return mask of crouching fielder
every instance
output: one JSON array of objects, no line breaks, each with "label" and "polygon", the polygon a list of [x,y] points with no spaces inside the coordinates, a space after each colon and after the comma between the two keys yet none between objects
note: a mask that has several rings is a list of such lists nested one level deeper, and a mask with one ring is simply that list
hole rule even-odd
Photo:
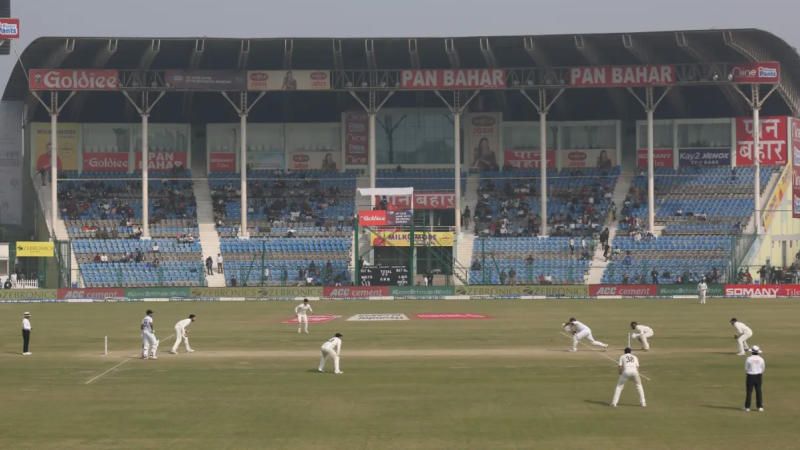
[{"label": "crouching fielder", "polygon": [[187,327],[196,320],[196,314],[190,314],[187,319],[183,319],[179,321],[175,325],[175,330],[176,340],[170,352],[170,353],[175,354],[177,353],[177,350],[182,340],[184,341],[187,352],[194,352],[189,343]]},{"label": "crouching fielder", "polygon": [[747,339],[751,338],[753,334],[752,330],[745,324],[739,321],[735,317],[730,320],[731,325],[736,329],[736,333],[734,336],[737,341],[738,345],[738,351],[737,355],[745,355],[745,351],[750,349],[749,348],[747,343]]},{"label": "crouching fielder", "polygon": [[567,330],[572,334],[573,344],[570,350],[572,352],[576,352],[579,341],[585,338],[593,345],[599,346],[605,349],[608,347],[608,344],[603,343],[594,339],[590,328],[581,322],[576,320],[575,318],[570,318],[568,322],[564,326],[565,330]]},{"label": "crouching fielder", "polygon": [[650,347],[649,345],[648,338],[653,337],[654,333],[652,328],[645,325],[641,325],[634,321],[630,325],[632,330],[635,330],[631,335],[632,338],[637,339],[641,342],[642,350],[648,351]]},{"label": "crouching fielder", "polygon": [[332,358],[334,362],[334,374],[340,374],[344,373],[340,369],[339,364],[340,352],[341,354],[342,337],[342,333],[336,333],[333,337],[323,343],[321,347],[321,351],[322,355],[318,369],[319,372],[323,372],[327,359]]},{"label": "crouching fielder", "polygon": [[305,325],[305,333],[308,334],[308,318],[307,313],[309,312],[314,313],[309,303],[308,299],[304,299],[302,304],[298,304],[295,308],[295,312],[297,316],[297,324],[298,322],[297,334],[301,333],[301,325]]},{"label": "crouching fielder", "polygon": [[154,333],[153,319],[152,317],[153,311],[148,309],[146,312],[146,316],[142,319],[141,325],[142,335],[142,359],[148,359],[148,351],[150,359],[157,359],[157,350],[159,342]]},{"label": "crouching fielder", "polygon": [[639,397],[641,406],[646,408],[646,401],[640,375],[638,371],[639,367],[638,358],[631,354],[631,350],[628,346],[620,357],[618,365],[620,374],[610,406],[616,407],[625,384],[630,379],[634,380]]}]

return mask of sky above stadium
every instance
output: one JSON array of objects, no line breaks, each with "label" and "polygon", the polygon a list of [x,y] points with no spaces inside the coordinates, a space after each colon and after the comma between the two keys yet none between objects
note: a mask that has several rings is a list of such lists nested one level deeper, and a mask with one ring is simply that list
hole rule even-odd
[{"label": "sky above stadium", "polygon": [[774,33],[796,48],[800,47],[800,1],[796,0],[605,0],[406,0],[398,1],[376,0],[289,0],[284,2],[259,0],[12,0],[12,16],[21,18],[22,39],[15,42],[11,56],[0,57],[0,80],[7,80],[16,58],[31,41],[41,36],[190,37],[438,37],[656,31],[687,29],[759,28]]}]

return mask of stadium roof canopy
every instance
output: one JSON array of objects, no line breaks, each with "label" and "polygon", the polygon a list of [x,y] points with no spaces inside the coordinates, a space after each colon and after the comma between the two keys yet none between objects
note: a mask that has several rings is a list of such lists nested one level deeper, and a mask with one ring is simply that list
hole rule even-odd
[{"label": "stadium roof canopy", "polygon": [[[795,49],[770,32],[754,29],[737,29],[605,34],[439,38],[141,38],[45,37],[35,40],[23,51],[3,94],[3,100],[25,100],[30,107],[29,119],[47,121],[47,114],[28,90],[27,69],[52,68],[142,70],[199,69],[267,70],[310,69],[341,71],[472,68],[536,68],[625,65],[746,63],[760,61],[780,61],[781,83],[762,109],[762,115],[800,115],[800,57]],[[348,92],[272,92],[249,113],[250,122],[288,122],[339,121],[341,111],[361,108]],[[701,85],[672,88],[656,111],[656,118],[726,117],[751,113],[746,101],[729,84]],[[644,118],[642,106],[623,88],[566,89],[548,115],[553,120],[631,119]],[[231,106],[218,92],[169,92],[153,111],[150,119],[156,122],[226,122],[238,119]],[[138,122],[139,115],[120,92],[81,92],[61,111],[60,121],[99,122]],[[503,111],[505,120],[536,120],[537,112],[517,90],[483,91],[470,105],[470,111]],[[442,107],[444,103],[431,92],[398,92],[386,107]]]}]

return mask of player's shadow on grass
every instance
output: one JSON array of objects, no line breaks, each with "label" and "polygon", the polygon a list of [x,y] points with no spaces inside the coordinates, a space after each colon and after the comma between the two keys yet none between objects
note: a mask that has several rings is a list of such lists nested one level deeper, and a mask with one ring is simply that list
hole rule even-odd
[{"label": "player's shadow on grass", "polygon": [[737,411],[741,409],[740,407],[731,406],[711,405],[701,405],[702,407],[714,409],[734,410],[738,410]]},{"label": "player's shadow on grass", "polygon": [[608,404],[610,403],[606,401],[588,400],[584,400],[586,404],[587,403],[599,405],[606,406],[610,405]]}]

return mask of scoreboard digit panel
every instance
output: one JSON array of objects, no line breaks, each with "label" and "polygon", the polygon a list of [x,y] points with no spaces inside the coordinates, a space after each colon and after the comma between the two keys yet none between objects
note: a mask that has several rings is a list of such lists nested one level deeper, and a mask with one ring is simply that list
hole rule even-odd
[{"label": "scoreboard digit panel", "polygon": [[362,266],[360,270],[360,281],[362,286],[405,286],[409,285],[410,275],[407,266]]}]

